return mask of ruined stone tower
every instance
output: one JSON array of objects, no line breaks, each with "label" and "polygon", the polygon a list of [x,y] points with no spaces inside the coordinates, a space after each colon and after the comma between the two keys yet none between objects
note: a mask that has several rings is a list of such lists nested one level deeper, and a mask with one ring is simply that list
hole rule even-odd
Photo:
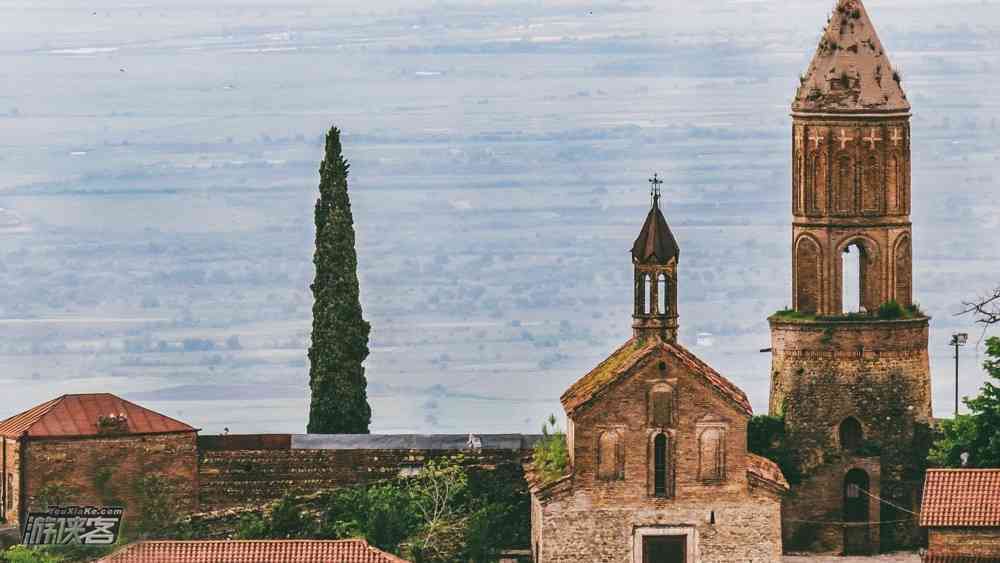
[{"label": "ruined stone tower", "polygon": [[[793,258],[792,309],[772,315],[772,375],[770,414],[785,416],[786,434],[803,476],[783,505],[783,530],[787,549],[842,549],[848,552],[869,552],[916,542],[916,523],[908,512],[918,505],[931,410],[927,319],[912,302],[910,197],[910,106],[861,0],[839,0],[792,103],[792,254]],[[842,257],[851,250],[857,266],[846,272]],[[855,289],[858,303],[844,303],[844,287]]]}]

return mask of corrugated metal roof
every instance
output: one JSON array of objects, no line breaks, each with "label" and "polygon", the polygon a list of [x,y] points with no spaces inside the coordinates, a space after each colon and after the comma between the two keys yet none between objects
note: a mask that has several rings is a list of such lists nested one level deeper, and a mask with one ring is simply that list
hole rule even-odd
[{"label": "corrugated metal roof", "polygon": [[108,393],[90,394],[66,394],[0,422],[0,435],[15,437],[26,435],[30,437],[54,437],[91,436],[101,434],[98,427],[98,417],[123,414],[125,418],[121,433],[134,434],[147,434],[197,431],[196,429],[184,423],[135,404]]},{"label": "corrugated metal roof", "polygon": [[407,561],[368,545],[364,539],[348,539],[344,540],[212,540],[190,541],[145,541],[127,546],[111,555],[99,560],[98,563],[284,563],[289,562],[312,563],[408,563]]},{"label": "corrugated metal roof", "polygon": [[1000,527],[1000,469],[930,469],[926,473],[920,518],[920,525],[926,527]]}]

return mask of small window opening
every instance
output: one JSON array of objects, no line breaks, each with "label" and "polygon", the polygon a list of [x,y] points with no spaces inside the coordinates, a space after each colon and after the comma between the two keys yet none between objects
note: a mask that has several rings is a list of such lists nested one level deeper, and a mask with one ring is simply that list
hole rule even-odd
[{"label": "small window opening", "polygon": [[667,497],[667,437],[663,434],[658,434],[654,440],[654,496],[663,497]]}]

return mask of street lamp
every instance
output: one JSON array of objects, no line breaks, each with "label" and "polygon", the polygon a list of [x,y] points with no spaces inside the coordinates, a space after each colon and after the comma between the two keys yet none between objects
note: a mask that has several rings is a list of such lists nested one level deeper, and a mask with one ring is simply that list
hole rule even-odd
[{"label": "street lamp", "polygon": [[959,348],[967,344],[968,338],[968,333],[954,333],[949,344],[950,346],[955,346],[955,416],[957,419],[959,408]]}]

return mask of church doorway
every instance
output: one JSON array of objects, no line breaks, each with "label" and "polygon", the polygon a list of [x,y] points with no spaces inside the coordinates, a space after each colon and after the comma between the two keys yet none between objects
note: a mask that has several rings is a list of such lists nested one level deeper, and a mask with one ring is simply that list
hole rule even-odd
[{"label": "church doorway", "polygon": [[686,556],[687,548],[686,544],[687,536],[683,535],[656,535],[656,536],[643,536],[643,556],[642,563],[687,563]]},{"label": "church doorway", "polygon": [[843,515],[844,525],[844,555],[866,554],[870,553],[869,499],[868,495],[869,487],[869,477],[865,471],[855,468],[846,473],[844,480]]}]

